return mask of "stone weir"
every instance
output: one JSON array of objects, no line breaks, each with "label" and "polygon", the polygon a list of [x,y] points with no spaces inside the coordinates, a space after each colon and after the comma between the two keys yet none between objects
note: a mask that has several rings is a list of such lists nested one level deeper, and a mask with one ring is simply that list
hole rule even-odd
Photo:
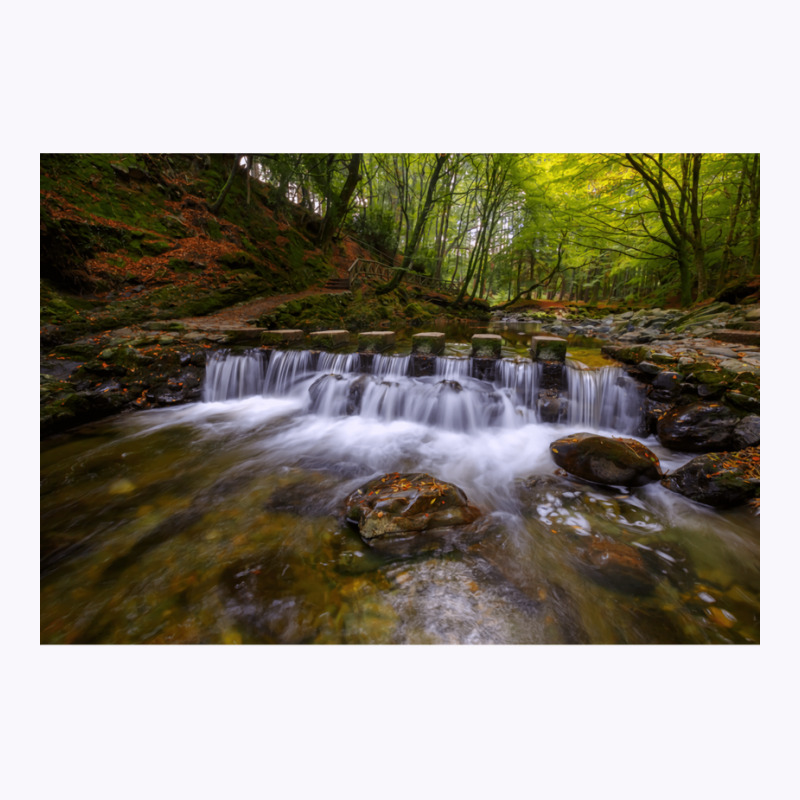
[{"label": "stone weir", "polygon": [[[357,338],[357,350],[363,357],[363,366],[368,367],[374,355],[390,353],[396,346],[396,333],[392,331],[373,331],[354,334],[346,330],[331,330],[314,332],[307,334],[297,328],[262,332],[261,344],[270,348],[282,348],[336,351],[348,348],[355,334]],[[564,390],[564,367],[567,343],[565,339],[552,336],[541,336],[531,339],[531,360],[542,363],[545,380],[541,389],[558,394]],[[410,375],[416,377],[437,374],[434,366],[436,358],[444,353],[446,343],[445,334],[440,332],[422,332],[412,336],[412,367]],[[501,358],[502,338],[495,334],[474,334],[471,339],[473,364],[472,377],[492,381],[496,379],[497,360]]]},{"label": "stone weir", "polygon": [[[354,334],[346,330],[328,330],[306,334],[300,329],[264,331],[261,340],[267,359],[271,351],[290,350],[308,351],[307,367],[311,369],[342,367],[339,361],[346,359],[349,367],[363,373],[416,378],[438,376],[456,381],[459,377],[468,377],[516,388],[525,394],[520,376],[512,374],[501,358],[502,338],[495,334],[474,334],[471,339],[471,356],[451,359],[443,357],[447,342],[443,332],[420,332],[412,337],[411,355],[406,358],[392,357],[397,339],[395,331],[371,331]],[[526,404],[535,409],[539,420],[545,422],[564,422],[568,417],[567,380],[565,362],[567,343],[565,339],[553,336],[537,336],[532,339],[530,351],[535,377],[527,388]],[[335,363],[328,358],[320,359],[320,354],[340,352],[354,345],[358,351],[346,357],[342,352]]]}]

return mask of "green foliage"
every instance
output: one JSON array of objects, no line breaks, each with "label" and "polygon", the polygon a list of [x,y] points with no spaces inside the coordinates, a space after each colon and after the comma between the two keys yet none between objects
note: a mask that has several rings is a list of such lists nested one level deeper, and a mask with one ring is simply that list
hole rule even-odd
[{"label": "green foliage", "polygon": [[351,225],[353,232],[365,243],[387,257],[395,253],[399,245],[398,234],[393,216],[390,211],[378,207],[374,210],[370,209],[359,209],[354,216]]}]

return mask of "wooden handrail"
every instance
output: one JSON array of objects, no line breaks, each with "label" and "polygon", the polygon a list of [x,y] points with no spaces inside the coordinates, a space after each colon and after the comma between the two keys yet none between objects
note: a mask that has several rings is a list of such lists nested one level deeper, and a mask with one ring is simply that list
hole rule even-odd
[{"label": "wooden handrail", "polygon": [[452,280],[446,281],[413,271],[400,266],[392,266],[372,260],[357,258],[349,268],[348,272],[352,283],[359,277],[374,277],[383,280],[389,280],[394,272],[399,271],[404,272],[407,281],[414,284],[436,289],[446,292],[453,292],[457,286],[457,282]]}]

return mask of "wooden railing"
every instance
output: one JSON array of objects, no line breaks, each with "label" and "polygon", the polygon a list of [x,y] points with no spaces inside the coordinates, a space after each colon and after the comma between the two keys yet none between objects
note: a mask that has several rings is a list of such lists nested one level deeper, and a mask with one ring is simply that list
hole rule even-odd
[{"label": "wooden railing", "polygon": [[445,293],[455,293],[459,287],[459,283],[455,281],[447,281],[400,267],[394,267],[375,261],[357,258],[349,268],[350,286],[354,287],[359,283],[378,281],[386,283],[399,271],[404,273],[403,282],[413,284]]}]

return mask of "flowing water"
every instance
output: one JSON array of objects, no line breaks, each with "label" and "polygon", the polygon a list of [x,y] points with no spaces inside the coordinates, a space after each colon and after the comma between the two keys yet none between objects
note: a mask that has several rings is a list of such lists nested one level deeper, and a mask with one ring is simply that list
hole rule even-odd
[{"label": "flowing water", "polygon": [[[631,491],[597,486],[555,475],[548,443],[581,429],[611,435],[637,435],[641,425],[641,390],[620,368],[567,369],[567,422],[556,426],[538,420],[539,366],[523,358],[503,358],[492,383],[471,377],[471,359],[460,356],[438,358],[434,376],[411,378],[409,356],[375,356],[369,374],[362,373],[360,355],[254,351],[240,354],[218,353],[209,358],[203,402],[115,418],[44,442],[41,458],[41,638],[43,642],[330,643],[564,643],[757,642],[759,638],[759,520],[746,511],[717,512],[652,484]],[[479,542],[404,559],[374,552],[342,520],[342,502],[351,491],[381,473],[420,471],[457,484],[484,513]],[[654,439],[640,438],[672,470],[691,457],[662,449]],[[600,540],[624,555],[615,571],[591,550]],[[630,573],[631,552],[639,565]]]}]

